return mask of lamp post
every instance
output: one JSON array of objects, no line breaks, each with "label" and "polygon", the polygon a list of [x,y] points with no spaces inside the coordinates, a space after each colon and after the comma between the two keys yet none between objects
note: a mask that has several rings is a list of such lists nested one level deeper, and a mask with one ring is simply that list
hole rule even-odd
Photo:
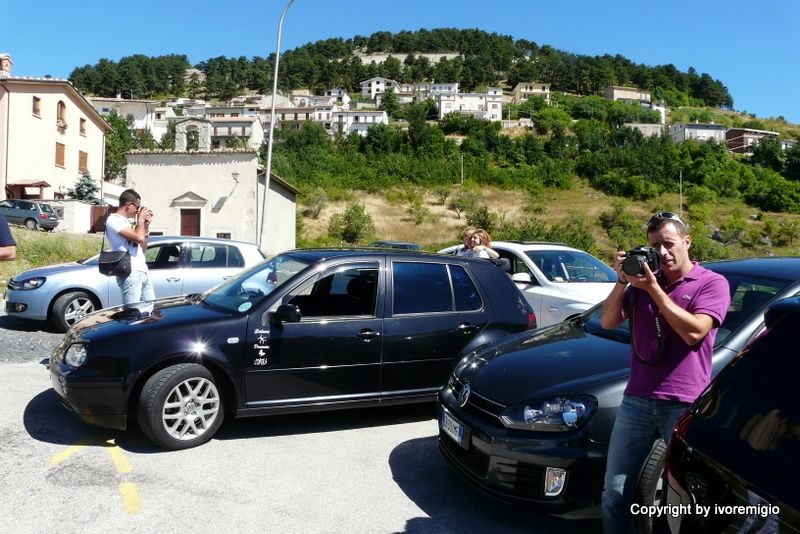
[{"label": "lamp post", "polygon": [[267,154],[265,184],[265,189],[262,204],[262,209],[258,244],[259,248],[264,248],[265,236],[266,213],[267,213],[272,160],[273,143],[275,120],[276,99],[279,62],[283,23],[287,12],[294,0],[288,0],[281,14],[278,27],[276,48],[271,107]]}]

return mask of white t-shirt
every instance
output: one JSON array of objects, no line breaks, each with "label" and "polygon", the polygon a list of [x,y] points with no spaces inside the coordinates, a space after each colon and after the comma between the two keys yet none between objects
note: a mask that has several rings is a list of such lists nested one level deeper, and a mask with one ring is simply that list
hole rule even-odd
[{"label": "white t-shirt", "polygon": [[457,254],[458,256],[471,257],[490,258],[489,254],[484,248],[479,251],[475,251],[471,249],[462,248]]},{"label": "white t-shirt", "polygon": [[131,255],[131,267],[132,271],[148,271],[144,252],[138,243],[132,243],[118,233],[125,228],[131,228],[131,223],[128,219],[117,213],[111,213],[107,218],[105,235],[109,245],[109,250],[129,251]]}]

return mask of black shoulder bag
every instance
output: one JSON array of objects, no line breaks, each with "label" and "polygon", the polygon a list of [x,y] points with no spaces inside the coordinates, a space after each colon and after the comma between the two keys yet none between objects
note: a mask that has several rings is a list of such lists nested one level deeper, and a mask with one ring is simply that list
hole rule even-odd
[{"label": "black shoulder bag", "polygon": [[131,256],[129,250],[121,251],[113,250],[105,251],[104,248],[105,232],[104,232],[101,246],[101,250],[98,261],[98,265],[100,273],[107,276],[128,276],[131,272]]}]

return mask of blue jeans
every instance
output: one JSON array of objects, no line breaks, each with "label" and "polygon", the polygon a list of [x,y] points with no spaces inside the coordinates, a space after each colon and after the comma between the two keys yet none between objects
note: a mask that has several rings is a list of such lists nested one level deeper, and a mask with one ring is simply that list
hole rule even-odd
[{"label": "blue jeans", "polygon": [[149,279],[148,273],[143,271],[132,271],[127,277],[116,277],[117,282],[122,294],[123,307],[140,302],[156,300],[153,287]]},{"label": "blue jeans", "polygon": [[677,420],[690,404],[681,402],[630,396],[624,396],[614,424],[610,440],[602,499],[603,533],[610,534],[633,532],[632,514],[630,508],[633,503],[641,469],[656,439],[662,437],[667,443]]}]

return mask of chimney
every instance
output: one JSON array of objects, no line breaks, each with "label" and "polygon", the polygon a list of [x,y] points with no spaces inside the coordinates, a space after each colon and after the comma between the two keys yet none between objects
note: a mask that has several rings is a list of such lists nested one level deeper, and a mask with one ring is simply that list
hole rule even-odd
[{"label": "chimney", "polygon": [[0,79],[6,79],[10,77],[11,70],[13,62],[9,53],[0,52]]}]

